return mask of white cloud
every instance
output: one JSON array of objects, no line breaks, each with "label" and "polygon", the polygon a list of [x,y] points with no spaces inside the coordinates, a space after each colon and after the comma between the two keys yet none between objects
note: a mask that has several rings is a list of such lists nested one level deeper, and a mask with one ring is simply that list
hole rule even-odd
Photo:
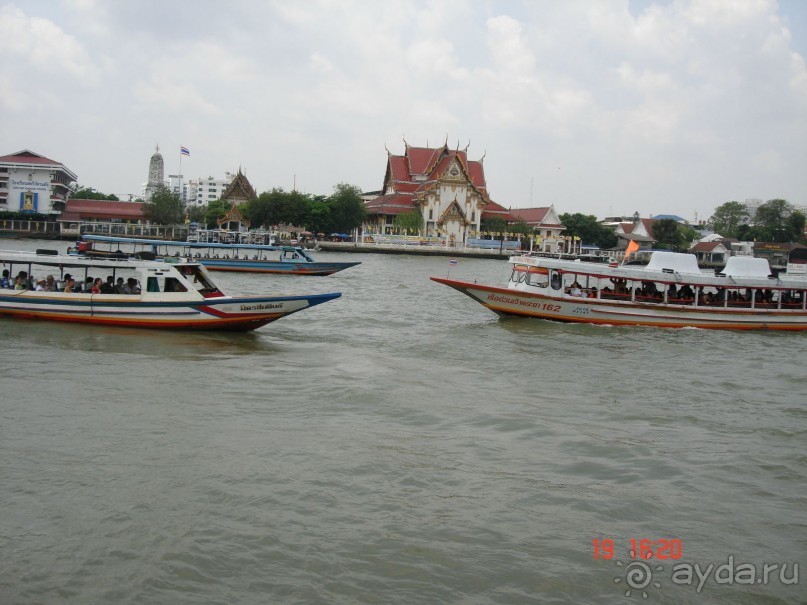
[{"label": "white cloud", "polygon": [[[8,4],[0,10],[0,53],[16,60],[0,62],[0,103],[5,109],[26,112],[25,124],[11,122],[3,135],[9,150],[32,147],[82,170],[81,181],[116,193],[140,187],[155,140],[166,149],[183,144],[193,149],[182,169],[205,176],[246,165],[258,191],[291,184],[292,174],[311,193],[328,193],[338,181],[376,190],[383,177],[386,143],[393,152],[403,150],[401,135],[415,145],[472,142],[471,156],[486,155],[488,185],[496,201],[511,206],[554,201],[559,211],[667,213],[707,215],[726,199],[775,196],[806,204],[807,75],[802,41],[788,23],[795,23],[774,1],[676,0],[637,5],[626,0],[557,2],[548,0],[489,2],[401,0],[373,4],[357,0],[254,3],[236,0],[226,6],[201,0],[190,9],[180,3],[99,3],[94,0],[72,0],[61,4],[29,0],[24,10]],[[98,148],[122,150],[119,154],[99,153]],[[75,139],[95,143],[76,147]]]},{"label": "white cloud", "polygon": [[5,90],[0,99],[5,108],[14,111],[20,111],[29,105],[40,105],[48,95],[37,96],[31,84],[41,78],[49,80],[53,89],[65,84],[68,77],[70,85],[81,84],[91,87],[99,83],[100,70],[89,57],[82,45],[55,23],[42,17],[30,16],[12,4],[0,7],[0,53],[4,58],[0,66],[0,75]]}]

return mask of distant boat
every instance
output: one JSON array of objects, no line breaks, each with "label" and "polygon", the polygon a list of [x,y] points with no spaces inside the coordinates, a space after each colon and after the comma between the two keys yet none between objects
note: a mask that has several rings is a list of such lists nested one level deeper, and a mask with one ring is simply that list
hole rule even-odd
[{"label": "distant boat", "polygon": [[[251,244],[187,242],[91,235],[83,235],[81,241],[67,253],[93,257],[125,256],[145,253],[149,258],[158,259],[183,257],[192,259],[213,271],[264,273],[326,276],[359,264],[361,262],[319,262],[314,260],[307,251],[300,247]],[[102,248],[95,244],[104,244]]]},{"label": "distant boat", "polygon": [[[37,253],[9,251],[0,252],[0,261],[12,276],[21,276],[22,289],[0,289],[0,315],[15,318],[147,328],[187,330],[220,330],[243,331],[253,330],[278,319],[339,297],[341,292],[292,296],[233,296],[213,280],[209,272],[200,264],[186,259],[176,259],[175,263],[150,261],[131,258],[97,258],[59,254],[53,250],[38,250]],[[78,283],[86,283],[89,276],[105,279],[109,275],[128,284],[125,289],[102,288],[100,293],[64,290],[68,274]],[[55,282],[63,282],[53,291],[35,290],[33,276],[43,279],[47,273],[53,276]]]},{"label": "distant boat", "polygon": [[772,276],[767,259],[732,256],[721,273],[705,273],[699,269],[694,255],[654,251],[647,266],[624,265],[620,266],[522,255],[510,257],[511,273],[506,288],[434,276],[432,280],[456,289],[499,315],[530,317],[565,322],[615,325],[728,329],[807,330],[807,249],[793,250],[787,273]]}]

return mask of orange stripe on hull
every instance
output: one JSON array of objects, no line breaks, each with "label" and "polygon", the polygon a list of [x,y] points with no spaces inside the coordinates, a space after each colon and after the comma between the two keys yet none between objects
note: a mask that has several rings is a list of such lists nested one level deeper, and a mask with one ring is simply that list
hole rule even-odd
[{"label": "orange stripe on hull", "polygon": [[255,329],[274,321],[288,314],[286,313],[268,315],[250,315],[227,318],[217,318],[193,320],[157,320],[114,318],[107,317],[52,313],[47,312],[33,313],[26,311],[0,310],[0,315],[12,316],[19,319],[50,321],[59,321],[63,322],[139,328],[190,329],[206,330],[219,328],[237,330],[248,330]]},{"label": "orange stripe on hull", "polygon": [[800,325],[759,322],[761,323],[698,323],[690,322],[682,323],[647,320],[643,319],[635,320],[625,320],[615,319],[603,320],[591,318],[569,318],[551,314],[547,314],[498,308],[490,304],[480,303],[485,307],[494,312],[504,315],[513,315],[538,319],[542,319],[565,323],[582,323],[594,325],[635,326],[657,327],[675,329],[687,328],[714,329],[746,330],[765,329],[775,331],[807,331],[807,324]]}]

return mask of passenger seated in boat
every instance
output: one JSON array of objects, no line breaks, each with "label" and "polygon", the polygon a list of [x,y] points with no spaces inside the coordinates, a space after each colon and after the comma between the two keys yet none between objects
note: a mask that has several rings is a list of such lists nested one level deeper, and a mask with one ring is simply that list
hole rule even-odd
[{"label": "passenger seated in boat", "polygon": [[116,281],[116,283],[114,287],[114,293],[119,294],[124,294],[125,292],[124,291],[125,285],[123,277],[118,277]]},{"label": "passenger seated in boat", "polygon": [[668,301],[675,299],[678,297],[677,289],[675,285],[674,284],[670,284],[667,291],[667,295]]},{"label": "passenger seated in boat", "polygon": [[589,291],[588,294],[588,298],[591,298],[596,299],[597,297],[597,289],[596,287],[592,287]]},{"label": "passenger seated in boat", "polygon": [[141,290],[137,283],[137,280],[133,278],[128,278],[126,284],[123,289],[123,294],[140,294]]},{"label": "passenger seated in boat", "polygon": [[47,275],[46,280],[45,291],[51,292],[55,292],[57,290],[57,286],[55,281],[53,275]]},{"label": "passenger seated in boat", "polygon": [[66,277],[66,284],[63,291],[66,293],[72,293],[74,292],[75,284],[75,280],[68,274]]},{"label": "passenger seated in boat", "polygon": [[14,286],[14,290],[23,290],[27,289],[27,276],[23,276],[25,272],[21,272],[16,276]]},{"label": "passenger seated in boat", "polygon": [[679,291],[679,298],[684,299],[688,301],[692,301],[695,297],[694,292],[689,284],[685,284]]},{"label": "passenger seated in boat", "polygon": [[101,289],[103,283],[101,278],[96,278],[93,283],[91,289],[91,293],[94,294],[99,294],[103,291]]},{"label": "passenger seated in boat", "polygon": [[571,296],[576,297],[583,297],[583,292],[582,292],[580,284],[576,281],[571,285],[569,292]]},{"label": "passenger seated in boat", "polygon": [[46,281],[43,277],[43,279],[40,279],[36,282],[35,291],[45,291],[46,289]]},{"label": "passenger seated in boat", "polygon": [[108,275],[105,282],[102,283],[100,289],[101,293],[110,294],[114,293],[114,279],[112,275]]},{"label": "passenger seated in boat", "polygon": [[4,269],[2,272],[2,278],[0,278],[0,288],[8,289],[12,287],[10,280],[10,273],[8,269]]}]

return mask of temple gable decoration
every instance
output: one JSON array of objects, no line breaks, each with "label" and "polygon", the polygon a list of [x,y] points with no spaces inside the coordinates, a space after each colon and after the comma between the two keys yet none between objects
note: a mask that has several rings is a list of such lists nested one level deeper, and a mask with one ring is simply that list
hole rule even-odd
[{"label": "temple gable decoration", "polygon": [[238,172],[223,193],[221,199],[232,203],[238,205],[257,198],[257,193],[247,178],[239,168]]},{"label": "temple gable decoration", "polygon": [[237,205],[233,205],[230,209],[224,216],[217,220],[217,224],[220,229],[226,229],[232,231],[248,231],[251,223],[246,219],[240,211]]},{"label": "temple gable decoration", "polygon": [[450,222],[459,222],[464,227],[470,224],[465,214],[459,205],[456,199],[444,210],[437,222],[438,227],[442,227]]}]

